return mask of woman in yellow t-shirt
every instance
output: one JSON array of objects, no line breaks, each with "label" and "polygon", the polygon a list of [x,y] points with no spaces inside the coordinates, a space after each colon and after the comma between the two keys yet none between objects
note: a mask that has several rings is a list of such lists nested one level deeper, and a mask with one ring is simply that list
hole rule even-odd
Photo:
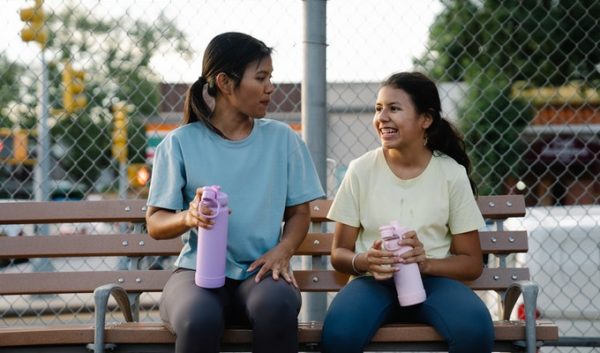
[{"label": "woman in yellow t-shirt", "polygon": [[[478,230],[485,225],[474,196],[476,191],[468,176],[471,166],[461,137],[450,123],[441,116],[441,104],[436,86],[426,75],[414,72],[395,73],[384,81],[378,93],[373,124],[381,143],[380,147],[351,162],[327,217],[336,221],[331,259],[333,266],[339,271],[351,274],[355,277],[335,297],[325,319],[322,338],[323,352],[362,352],[380,326],[388,322],[417,322],[431,324],[448,343],[449,352],[491,352],[494,338],[493,324],[488,309],[478,296],[462,282],[476,279],[481,274],[483,266]],[[390,266],[397,263],[418,263],[427,297],[422,304],[400,307],[392,276],[397,270]],[[393,220],[410,229],[399,243],[414,248],[398,257],[383,248],[379,232],[379,226],[388,225]]]}]

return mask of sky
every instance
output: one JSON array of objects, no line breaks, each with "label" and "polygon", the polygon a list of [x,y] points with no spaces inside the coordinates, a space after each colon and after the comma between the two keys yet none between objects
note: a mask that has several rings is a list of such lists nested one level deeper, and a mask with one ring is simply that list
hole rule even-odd
[{"label": "sky", "polygon": [[[118,18],[121,14],[133,19],[141,18],[150,23],[162,12],[169,18],[174,20],[186,34],[194,52],[190,58],[184,58],[167,48],[152,60],[152,66],[165,82],[192,82],[199,75],[203,50],[210,39],[219,33],[227,31],[242,31],[257,37],[276,49],[273,56],[274,66],[273,80],[277,82],[299,82],[302,78],[303,37],[304,23],[303,15],[305,2],[301,0],[74,0],[46,0],[44,5],[47,10],[58,10],[65,1],[86,8],[93,16]],[[411,69],[412,59],[425,51],[429,27],[442,8],[438,0],[327,0],[327,81],[379,81],[394,71]],[[33,5],[34,0],[0,0],[2,8],[0,12],[0,51],[12,59],[28,63],[39,62],[39,48],[32,43],[23,43],[20,39],[19,32],[23,26],[18,14],[18,9]]]}]

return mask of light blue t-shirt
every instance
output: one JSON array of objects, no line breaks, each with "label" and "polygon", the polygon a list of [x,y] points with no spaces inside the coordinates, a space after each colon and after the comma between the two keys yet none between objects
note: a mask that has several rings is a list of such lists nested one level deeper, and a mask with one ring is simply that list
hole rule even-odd
[{"label": "light blue t-shirt", "polygon": [[[156,148],[147,205],[172,210],[186,210],[193,199],[197,188],[202,186],[219,185],[229,198],[228,205],[232,212],[229,218],[226,276],[233,279],[245,279],[251,274],[246,271],[250,264],[277,244],[280,239],[283,216],[286,207],[300,204],[325,196],[306,145],[290,127],[278,121],[263,118],[254,120],[253,130],[247,138],[236,141],[226,140],[211,131],[201,122],[184,125],[170,132]],[[195,270],[196,263],[197,233],[194,229],[183,235],[184,246],[174,265]]]}]

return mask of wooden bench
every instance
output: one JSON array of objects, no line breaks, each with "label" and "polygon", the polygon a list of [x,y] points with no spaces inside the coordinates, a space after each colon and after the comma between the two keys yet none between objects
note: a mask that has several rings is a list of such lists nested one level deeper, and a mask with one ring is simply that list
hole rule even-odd
[{"label": "wooden bench", "polygon": [[[0,272],[0,295],[95,293],[95,323],[8,327],[0,325],[0,352],[38,352],[42,351],[73,352],[103,351],[126,352],[136,351],[153,352],[173,350],[174,336],[159,322],[138,322],[139,294],[147,292],[160,292],[169,277],[171,270],[136,269],[142,257],[177,255],[181,247],[180,239],[156,241],[144,233],[145,200],[108,200],[102,201],[50,202],[22,202],[0,203],[0,224],[66,224],[88,222],[123,222],[134,225],[131,231],[106,234],[41,235],[12,237],[0,237],[0,259],[13,259],[127,256],[134,260],[129,270],[104,270],[78,271],[71,269],[54,272]],[[509,217],[522,217],[526,213],[523,196],[513,195],[479,197],[478,202],[483,215],[495,223],[494,229],[480,233],[483,251],[494,259],[479,279],[468,284],[475,290],[499,292],[503,308],[495,325],[495,351],[525,351],[534,353],[537,346],[558,339],[558,327],[552,323],[534,319],[538,286],[529,281],[529,269],[512,267],[507,255],[527,252],[527,233],[523,231],[504,231],[502,221]],[[347,276],[327,268],[327,256],[330,252],[332,239],[325,226],[329,222],[325,215],[332,201],[321,200],[311,203],[313,225],[309,234],[296,255],[309,256],[314,268],[294,271],[302,292],[326,293],[339,291],[347,281]],[[395,324],[381,327],[366,350],[389,351],[422,351],[447,350],[445,343],[432,327],[416,324]],[[251,330],[243,327],[231,327],[226,330],[223,341],[222,351],[251,351]],[[318,320],[299,323],[300,351],[319,351],[321,324]],[[109,296],[113,296],[125,318],[124,322],[106,322],[107,305]],[[509,321],[510,316],[521,293],[525,303],[526,321]]]}]

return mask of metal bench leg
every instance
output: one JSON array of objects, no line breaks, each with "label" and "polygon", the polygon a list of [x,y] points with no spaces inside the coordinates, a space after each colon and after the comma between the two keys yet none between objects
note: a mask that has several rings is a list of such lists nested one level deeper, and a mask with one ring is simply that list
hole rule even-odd
[{"label": "metal bench leg", "polygon": [[[94,292],[95,310],[95,328],[93,348],[93,353],[104,353],[105,347],[105,329],[108,300],[111,295],[115,298],[127,322],[133,322],[133,317],[127,293],[123,288],[116,284],[108,284],[96,288]],[[91,348],[89,344],[87,348]]]},{"label": "metal bench leg", "polygon": [[532,281],[517,281],[507,289],[504,305],[504,312],[503,319],[508,320],[515,304],[520,294],[523,295],[525,314],[526,345],[527,353],[536,353],[537,349],[536,326],[536,319],[535,314],[537,301],[537,297],[539,289],[537,284]]}]

